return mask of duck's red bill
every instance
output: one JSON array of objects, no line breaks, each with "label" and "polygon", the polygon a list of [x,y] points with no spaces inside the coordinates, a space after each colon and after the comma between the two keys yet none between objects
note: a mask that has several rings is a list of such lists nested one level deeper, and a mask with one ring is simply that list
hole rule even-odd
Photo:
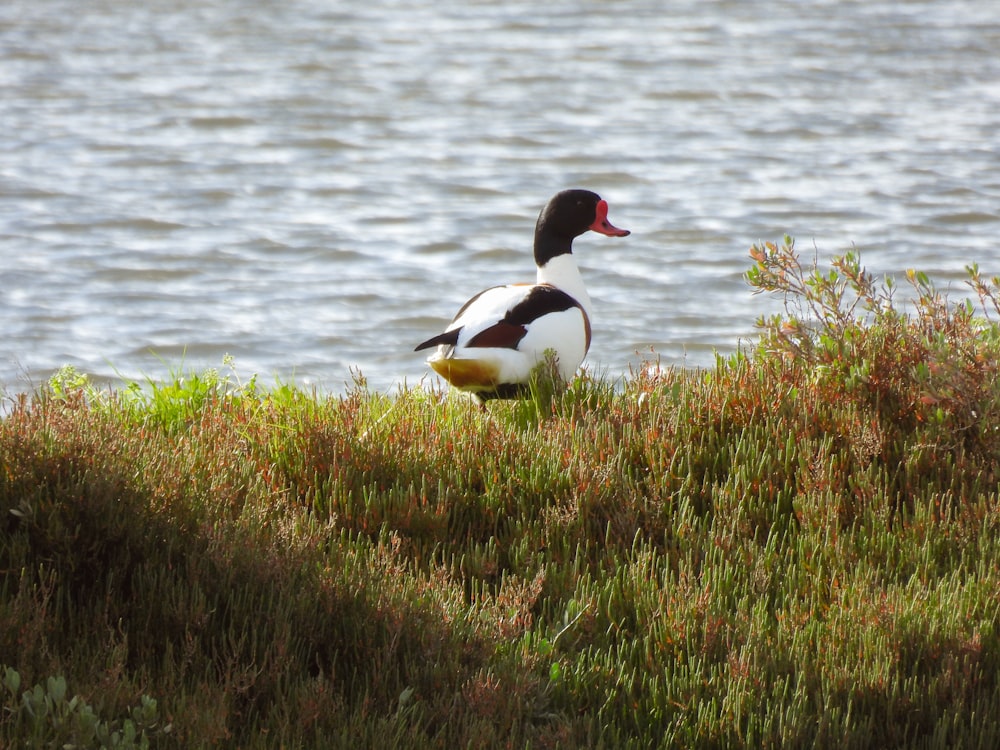
[{"label": "duck's red bill", "polygon": [[621,237],[628,236],[631,231],[618,228],[611,224],[607,218],[608,210],[608,203],[603,199],[598,202],[596,219],[588,229],[608,236]]}]

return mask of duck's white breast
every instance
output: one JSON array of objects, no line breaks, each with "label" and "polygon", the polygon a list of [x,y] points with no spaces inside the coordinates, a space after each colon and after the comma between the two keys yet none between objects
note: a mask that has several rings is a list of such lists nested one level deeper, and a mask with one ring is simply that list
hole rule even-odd
[{"label": "duck's white breast", "polygon": [[577,306],[557,312],[548,313],[527,326],[527,332],[517,348],[532,360],[532,367],[543,359],[546,350],[553,349],[557,354],[560,374],[563,379],[568,381],[573,377],[586,355],[588,346],[587,325],[583,310]]}]

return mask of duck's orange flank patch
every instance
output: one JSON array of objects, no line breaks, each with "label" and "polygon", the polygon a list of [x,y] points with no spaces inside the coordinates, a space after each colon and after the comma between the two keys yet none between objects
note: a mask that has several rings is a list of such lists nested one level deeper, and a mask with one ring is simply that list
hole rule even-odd
[{"label": "duck's orange flank patch", "polygon": [[429,361],[430,366],[440,375],[452,385],[458,388],[473,388],[477,387],[490,388],[496,386],[498,378],[498,368],[477,360],[467,359],[438,359]]}]

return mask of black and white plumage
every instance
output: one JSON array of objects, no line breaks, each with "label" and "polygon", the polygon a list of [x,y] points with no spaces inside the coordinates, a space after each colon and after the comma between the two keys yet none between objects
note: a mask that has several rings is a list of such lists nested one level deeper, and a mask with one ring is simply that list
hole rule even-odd
[{"label": "black and white plumage", "polygon": [[419,344],[416,351],[436,346],[437,350],[428,360],[428,364],[455,388],[471,392],[482,398],[510,397],[519,394],[527,383],[532,369],[543,360],[547,350],[553,350],[557,355],[559,375],[567,381],[572,378],[588,351],[591,339],[591,302],[572,254],[572,240],[589,230],[620,238],[631,233],[613,226],[608,220],[608,204],[594,192],[575,189],[557,193],[541,211],[535,228],[534,251],[537,274],[535,284],[512,284],[485,289],[464,304],[444,332]]}]

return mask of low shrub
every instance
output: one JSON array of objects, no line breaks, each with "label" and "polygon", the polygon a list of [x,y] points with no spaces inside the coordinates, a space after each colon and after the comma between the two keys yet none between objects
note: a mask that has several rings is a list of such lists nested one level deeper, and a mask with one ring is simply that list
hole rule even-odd
[{"label": "low shrub", "polygon": [[997,284],[970,268],[970,283],[982,306],[948,303],[922,274],[909,273],[912,313],[891,280],[875,283],[854,253],[834,260],[830,271],[803,267],[790,240],[753,247],[749,283],[758,291],[786,295],[785,314],[762,320],[760,343],[699,372],[666,368],[651,360],[617,383],[585,376],[566,386],[538,379],[525,401],[476,404],[422,388],[371,394],[361,377],[345,395],[322,396],[282,384],[271,390],[211,371],[101,391],[68,369],[36,396],[14,399],[0,423],[0,660],[31,689],[7,686],[0,742],[11,747],[127,741],[158,747],[947,747],[1000,745],[1000,604],[997,403]]}]

